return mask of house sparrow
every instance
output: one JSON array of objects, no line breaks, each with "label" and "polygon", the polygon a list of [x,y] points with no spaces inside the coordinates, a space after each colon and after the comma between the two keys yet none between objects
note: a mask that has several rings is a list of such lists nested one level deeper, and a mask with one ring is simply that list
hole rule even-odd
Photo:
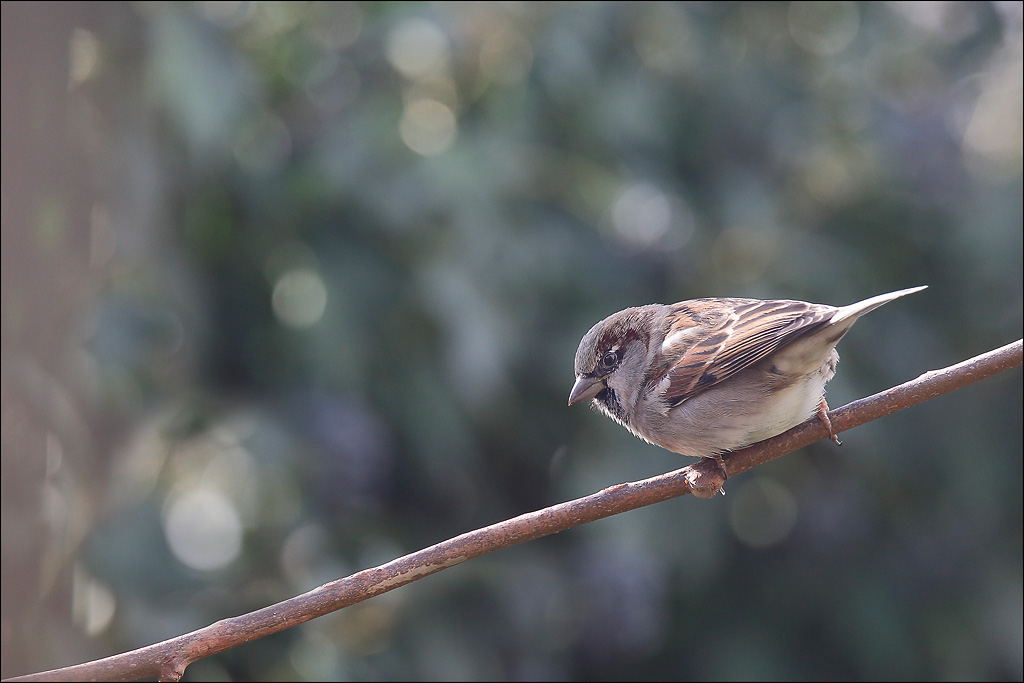
[{"label": "house sparrow", "polygon": [[834,375],[839,356],[834,347],[859,317],[892,300],[925,289],[924,285],[880,295],[841,308],[792,300],[762,300],[735,298],[702,298],[669,305],[655,304],[625,309],[600,321],[582,338],[575,357],[575,383],[568,398],[569,405],[592,399],[593,406],[644,440],[677,453],[715,459],[724,475],[728,476],[722,454],[777,435],[816,415],[826,424],[833,439],[839,444],[827,416],[824,387]]}]

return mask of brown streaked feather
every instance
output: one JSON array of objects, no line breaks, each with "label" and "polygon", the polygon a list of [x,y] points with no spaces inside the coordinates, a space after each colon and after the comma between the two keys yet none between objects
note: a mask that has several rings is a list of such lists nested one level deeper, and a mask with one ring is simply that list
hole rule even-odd
[{"label": "brown streaked feather", "polygon": [[757,363],[797,338],[829,320],[835,311],[834,307],[789,300],[714,299],[698,299],[673,304],[665,321],[666,331],[680,325],[704,327],[704,332],[689,344],[680,344],[678,349],[665,349],[664,361],[647,379],[655,384],[668,374],[670,379],[665,398],[670,405],[675,405]]}]

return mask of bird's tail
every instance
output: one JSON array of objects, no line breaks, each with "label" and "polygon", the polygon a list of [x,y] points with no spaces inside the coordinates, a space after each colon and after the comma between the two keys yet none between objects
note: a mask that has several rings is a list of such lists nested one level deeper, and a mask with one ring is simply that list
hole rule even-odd
[{"label": "bird's tail", "polygon": [[840,307],[832,318],[830,323],[835,324],[851,317],[857,318],[895,299],[928,288],[924,285],[900,290],[875,296],[856,303]]}]

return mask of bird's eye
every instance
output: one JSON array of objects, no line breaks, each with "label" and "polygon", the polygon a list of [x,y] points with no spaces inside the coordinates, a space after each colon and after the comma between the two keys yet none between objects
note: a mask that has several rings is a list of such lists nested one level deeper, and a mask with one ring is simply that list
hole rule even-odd
[{"label": "bird's eye", "polygon": [[618,364],[619,358],[619,354],[613,351],[608,351],[603,356],[601,360],[601,364],[604,369],[609,369],[613,368]]}]

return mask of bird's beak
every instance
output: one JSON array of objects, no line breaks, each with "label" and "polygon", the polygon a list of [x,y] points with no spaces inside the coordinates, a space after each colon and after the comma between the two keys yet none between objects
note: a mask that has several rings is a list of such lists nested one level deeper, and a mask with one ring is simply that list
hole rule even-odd
[{"label": "bird's beak", "polygon": [[568,399],[568,405],[570,406],[576,403],[594,398],[598,394],[605,388],[603,378],[597,378],[584,375],[578,375]]}]

